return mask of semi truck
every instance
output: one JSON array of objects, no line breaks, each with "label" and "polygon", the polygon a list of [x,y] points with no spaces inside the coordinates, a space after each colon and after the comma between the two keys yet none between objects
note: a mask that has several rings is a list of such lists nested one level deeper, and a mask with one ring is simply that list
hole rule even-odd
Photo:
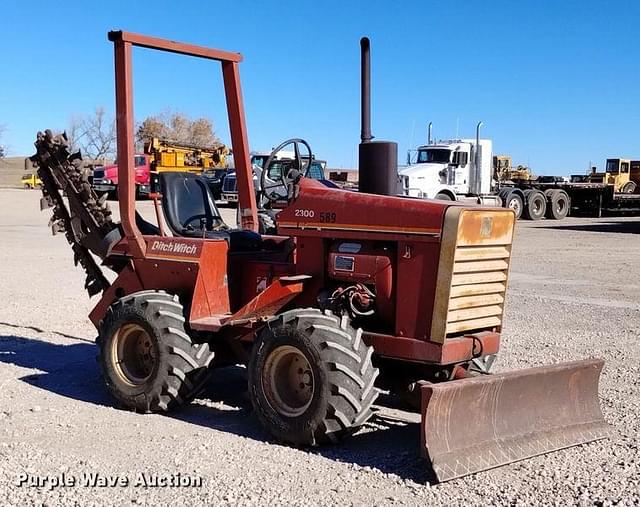
[{"label": "semi truck", "polygon": [[509,156],[492,156],[492,140],[479,137],[480,121],[475,139],[457,139],[434,142],[430,138],[428,143],[417,148],[414,162],[408,159],[408,164],[399,168],[399,193],[406,196],[422,198],[474,202],[484,205],[507,207],[513,209],[517,217],[533,220],[545,218],[560,220],[570,214],[585,214],[599,217],[606,213],[640,211],[640,162],[624,159],[607,159],[605,173],[595,171],[582,177],[534,176],[528,168],[521,166],[513,167]]}]

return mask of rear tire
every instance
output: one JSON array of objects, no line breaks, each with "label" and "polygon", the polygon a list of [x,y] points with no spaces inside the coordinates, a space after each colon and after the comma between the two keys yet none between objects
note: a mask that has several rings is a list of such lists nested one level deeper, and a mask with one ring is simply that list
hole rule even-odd
[{"label": "rear tire", "polygon": [[264,327],[254,345],[249,368],[249,394],[258,418],[266,429],[278,440],[289,444],[307,446],[336,441],[353,432],[371,417],[371,407],[379,394],[374,384],[379,371],[371,363],[372,348],[365,345],[361,338],[361,330],[356,331],[346,319],[323,313],[316,309],[296,309],[279,315]]},{"label": "rear tire", "polygon": [[567,193],[562,190],[555,189],[549,193],[547,197],[548,201],[546,213],[546,217],[550,219],[560,220],[565,218],[568,216],[570,209],[570,199]]},{"label": "rear tire", "polygon": [[23,187],[25,190],[29,190],[31,189],[31,185],[29,184],[24,184]]},{"label": "rear tire", "polygon": [[141,412],[165,412],[192,400],[209,378],[209,366],[214,355],[208,343],[194,344],[185,329],[183,308],[176,297],[161,291],[148,290],[123,297],[111,306],[100,324],[98,341],[99,349],[98,361],[101,365],[104,379],[108,390],[125,407]]},{"label": "rear tire", "polygon": [[454,199],[448,194],[443,192],[439,192],[435,197],[436,200],[453,201]]},{"label": "rear tire", "polygon": [[544,194],[537,190],[525,190],[525,196],[526,202],[523,211],[523,218],[530,220],[540,220],[545,216],[547,204],[547,200]]}]

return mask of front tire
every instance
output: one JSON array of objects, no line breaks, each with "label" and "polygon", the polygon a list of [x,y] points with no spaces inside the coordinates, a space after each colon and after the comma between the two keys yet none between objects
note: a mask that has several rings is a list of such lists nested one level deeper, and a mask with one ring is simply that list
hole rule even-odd
[{"label": "front tire", "polygon": [[99,327],[99,359],[107,389],[125,407],[141,412],[165,412],[192,400],[208,379],[209,367],[214,355],[208,343],[194,344],[185,330],[183,308],[177,297],[161,291],[150,290],[136,293],[123,297],[109,308]]},{"label": "front tire", "polygon": [[371,408],[379,393],[374,384],[379,371],[371,363],[372,348],[365,345],[361,338],[361,330],[356,331],[345,317],[341,319],[331,314],[324,314],[316,309],[297,309],[282,314],[268,323],[260,333],[254,346],[249,368],[249,392],[254,409],[261,423],[277,440],[294,445],[311,446],[329,442],[336,442],[341,438],[352,433],[371,417]]},{"label": "front tire", "polygon": [[506,194],[504,206],[505,208],[509,208],[514,210],[516,217],[516,219],[520,219],[522,215],[524,205],[523,200],[519,193],[513,191],[509,192],[511,193]]}]

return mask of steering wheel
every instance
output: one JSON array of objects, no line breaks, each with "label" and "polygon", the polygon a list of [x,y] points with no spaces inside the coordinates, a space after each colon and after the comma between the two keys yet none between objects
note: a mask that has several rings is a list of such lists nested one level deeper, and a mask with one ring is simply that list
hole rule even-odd
[{"label": "steering wheel", "polygon": [[[309,145],[305,140],[297,138],[293,138],[285,141],[276,147],[270,154],[268,158],[262,167],[260,182],[260,190],[263,196],[269,201],[274,202],[280,200],[285,200],[289,201],[296,196],[293,189],[305,174],[313,158],[311,149]],[[280,178],[276,180],[268,180],[267,175],[270,165],[274,161],[277,154],[289,145],[293,145],[295,154],[293,166],[285,173],[281,171]],[[308,158],[304,164],[300,152],[299,145],[304,145],[307,152]]]},{"label": "steering wheel", "polygon": [[190,217],[184,221],[183,225],[183,229],[188,230],[192,230],[194,229],[190,224],[196,220],[208,219],[208,215],[206,214],[197,214]]}]

